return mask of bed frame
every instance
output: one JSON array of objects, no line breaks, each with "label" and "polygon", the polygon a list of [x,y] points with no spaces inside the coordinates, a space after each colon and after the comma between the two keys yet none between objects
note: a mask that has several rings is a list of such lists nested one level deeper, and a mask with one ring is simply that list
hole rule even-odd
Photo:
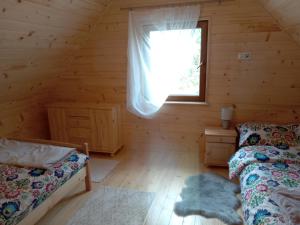
[{"label": "bed frame", "polygon": [[[31,225],[35,224],[53,207],[58,203],[65,197],[78,185],[83,182],[85,183],[86,192],[91,191],[92,185],[91,186],[90,165],[88,160],[86,165],[81,169],[72,177],[64,184],[60,187],[53,193],[42,203],[35,209],[30,213],[21,221],[16,225]],[[82,146],[74,144],[59,142],[50,140],[36,139],[14,138],[7,138],[7,139],[19,141],[35,143],[42,144],[47,144],[57,146],[75,148],[79,152],[89,155],[88,143],[84,143]]]}]

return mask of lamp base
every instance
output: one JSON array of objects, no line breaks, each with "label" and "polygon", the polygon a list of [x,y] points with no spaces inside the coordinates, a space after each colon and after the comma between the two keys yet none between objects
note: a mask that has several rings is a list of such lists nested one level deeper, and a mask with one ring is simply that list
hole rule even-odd
[{"label": "lamp base", "polygon": [[229,129],[230,121],[231,120],[222,120],[222,128],[225,129]]}]

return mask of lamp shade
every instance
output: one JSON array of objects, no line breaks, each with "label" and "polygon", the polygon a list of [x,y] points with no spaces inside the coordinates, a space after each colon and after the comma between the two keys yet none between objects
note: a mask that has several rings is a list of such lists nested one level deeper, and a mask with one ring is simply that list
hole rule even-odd
[{"label": "lamp shade", "polygon": [[231,120],[233,115],[233,107],[225,107],[221,108],[221,120]]}]

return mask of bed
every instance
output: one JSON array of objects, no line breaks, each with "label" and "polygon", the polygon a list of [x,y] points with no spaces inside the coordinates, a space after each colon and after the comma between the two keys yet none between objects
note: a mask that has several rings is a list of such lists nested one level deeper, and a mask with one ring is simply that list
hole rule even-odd
[{"label": "bed", "polygon": [[[267,124],[247,123],[237,126],[240,133],[240,140],[239,144],[241,148],[234,154],[229,163],[229,176],[231,179],[239,177],[241,188],[241,197],[245,223],[249,225],[267,225],[300,224],[299,218],[300,214],[299,207],[294,206],[289,208],[282,205],[282,199],[290,199],[300,205],[300,201],[295,201],[297,192],[300,194],[300,170],[299,125],[281,125]],[[290,194],[283,198],[282,192]]]},{"label": "bed", "polygon": [[90,172],[88,158],[88,144],[83,144],[82,146],[45,140],[19,139],[13,139],[18,141],[18,143],[36,143],[49,146],[58,147],[65,147],[74,149],[77,151],[72,151],[65,156],[61,160],[46,168],[22,167],[18,165],[5,164],[1,163],[0,166],[0,225],[30,225],[34,224],[42,217],[56,204],[61,200],[80,183],[85,182],[86,191],[90,191],[91,187]]}]

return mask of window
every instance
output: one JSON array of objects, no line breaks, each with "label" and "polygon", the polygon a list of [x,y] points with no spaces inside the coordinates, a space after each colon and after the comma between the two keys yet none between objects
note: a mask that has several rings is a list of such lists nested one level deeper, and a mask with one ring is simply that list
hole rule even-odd
[{"label": "window", "polygon": [[162,7],[146,10],[133,10],[129,12],[128,25],[128,57],[127,90],[127,109],[134,114],[144,118],[152,118],[164,104],[167,100],[172,101],[205,101],[205,82],[207,38],[207,21],[203,21],[199,22],[200,14],[200,5],[188,5],[169,7]]},{"label": "window", "polygon": [[[173,42],[172,48],[174,48],[174,43],[176,47],[175,54],[180,54],[180,62],[174,60],[174,63],[178,63],[182,64],[182,69],[180,71],[174,71],[174,80],[169,82],[176,82],[172,84],[173,87],[167,101],[180,101],[201,102],[205,101],[206,75],[207,49],[208,21],[199,21],[196,29],[177,29],[158,31],[149,29],[149,35],[151,50],[150,59],[151,57],[152,67],[161,67],[161,65],[167,58],[171,60],[173,59],[174,49],[170,49],[169,54],[162,54],[161,50],[162,48],[166,49],[166,42]],[[170,68],[166,68],[168,71]],[[154,72],[155,68],[153,68]]]}]

